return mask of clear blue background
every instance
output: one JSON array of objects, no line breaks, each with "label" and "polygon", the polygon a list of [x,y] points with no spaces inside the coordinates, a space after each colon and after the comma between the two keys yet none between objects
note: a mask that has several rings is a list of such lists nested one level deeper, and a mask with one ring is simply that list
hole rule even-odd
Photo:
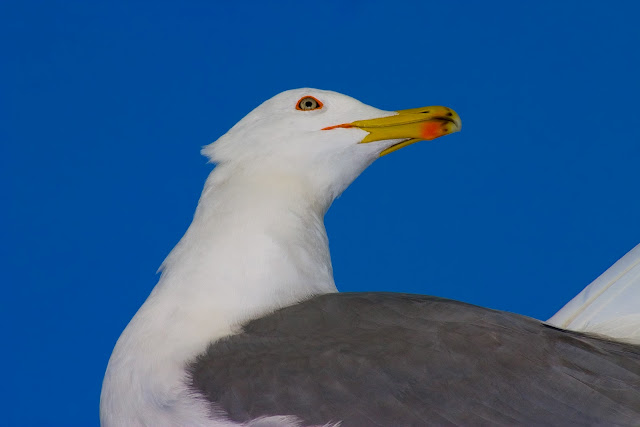
[{"label": "clear blue background", "polygon": [[3,425],[97,425],[100,383],[115,340],[157,281],[156,269],[189,225],[202,185],[211,168],[199,154],[200,147],[216,139],[260,102],[286,89],[308,86],[343,92],[382,109],[400,109],[443,103],[457,110],[463,119],[463,132],[406,148],[375,163],[338,199],[326,218],[337,284],[344,291],[383,290],[432,294],[545,319],[640,241],[640,14],[635,1],[513,1],[325,2],[319,7],[306,2],[134,2],[58,1],[36,2],[3,0],[0,5],[0,106],[2,209],[2,307]]}]

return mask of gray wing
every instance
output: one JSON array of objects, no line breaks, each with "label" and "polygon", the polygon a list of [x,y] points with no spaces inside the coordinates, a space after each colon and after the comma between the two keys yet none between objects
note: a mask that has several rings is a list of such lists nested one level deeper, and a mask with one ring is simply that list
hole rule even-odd
[{"label": "gray wing", "polygon": [[534,319],[434,297],[387,293],[339,293],[319,296],[247,323],[242,333],[216,341],[188,366],[193,389],[210,401],[215,409],[225,411],[231,420],[244,422],[267,415],[294,415],[307,424],[322,424],[332,421],[342,421],[342,426],[504,425],[640,425],[640,347],[550,327]]}]

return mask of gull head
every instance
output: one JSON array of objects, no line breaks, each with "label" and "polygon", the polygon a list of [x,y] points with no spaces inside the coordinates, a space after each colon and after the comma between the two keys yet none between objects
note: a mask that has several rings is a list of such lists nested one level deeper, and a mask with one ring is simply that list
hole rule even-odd
[{"label": "gull head", "polygon": [[237,173],[260,180],[276,176],[287,179],[294,179],[311,187],[310,191],[324,194],[332,201],[368,166],[378,158],[418,141],[434,139],[460,130],[461,122],[458,114],[448,107],[434,106],[394,111],[381,110],[339,93],[317,89],[303,88],[283,92],[266,101],[252,111],[215,142],[205,147],[202,152],[220,167],[227,167]]}]

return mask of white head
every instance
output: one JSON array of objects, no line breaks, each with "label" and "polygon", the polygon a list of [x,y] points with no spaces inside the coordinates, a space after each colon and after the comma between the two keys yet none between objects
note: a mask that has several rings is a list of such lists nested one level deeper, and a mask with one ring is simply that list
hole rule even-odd
[{"label": "white head", "polygon": [[380,156],[419,140],[430,139],[457,131],[460,127],[460,119],[456,113],[445,107],[430,107],[398,111],[385,111],[366,105],[355,99],[335,92],[306,88],[285,91],[264,102],[245,117],[217,141],[203,149],[203,153],[220,166],[231,165],[235,174],[248,174],[258,177],[264,174],[286,176],[300,180],[311,186],[314,193],[324,195],[330,203],[368,166]]}]

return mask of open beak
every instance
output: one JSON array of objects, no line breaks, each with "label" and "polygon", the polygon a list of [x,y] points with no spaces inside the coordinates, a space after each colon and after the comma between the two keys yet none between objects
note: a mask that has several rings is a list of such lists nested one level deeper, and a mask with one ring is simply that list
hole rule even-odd
[{"label": "open beak", "polygon": [[383,140],[404,139],[405,140],[383,150],[380,154],[380,157],[421,140],[430,140],[461,130],[461,121],[459,115],[450,108],[441,106],[432,106],[398,111],[396,115],[373,119],[356,121],[351,123],[338,125],[322,129],[327,130],[338,128],[358,128],[370,133],[360,143],[366,143]]}]

